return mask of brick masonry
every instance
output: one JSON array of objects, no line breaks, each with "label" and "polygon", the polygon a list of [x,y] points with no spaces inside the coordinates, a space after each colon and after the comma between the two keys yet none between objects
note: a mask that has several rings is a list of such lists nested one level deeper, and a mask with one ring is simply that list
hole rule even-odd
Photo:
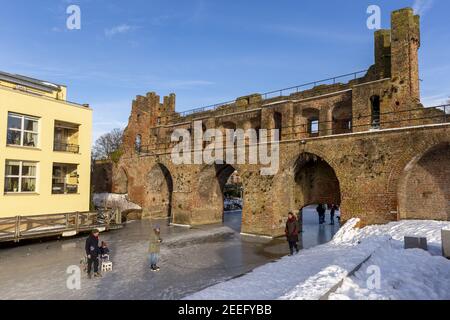
[{"label": "brick masonry", "polygon": [[[450,127],[448,116],[439,109],[424,109],[420,102],[418,56],[420,44],[419,17],[414,15],[412,9],[403,9],[392,13],[392,29],[375,32],[375,63],[364,77],[345,83],[317,86],[312,89],[266,100],[259,93],[239,98],[234,102],[209,111],[200,111],[190,114],[180,114],[175,111],[175,94],[164,98],[162,103],[155,93],[137,97],[133,104],[122,147],[124,154],[118,163],[110,164],[112,192],[129,194],[130,199],[144,208],[143,216],[153,218],[170,216],[175,223],[196,225],[221,222],[223,214],[223,187],[228,178],[237,169],[244,187],[244,201],[242,231],[246,233],[274,236],[282,235],[287,213],[318,202],[341,204],[343,222],[353,217],[361,217],[363,225],[382,223],[399,219],[450,219],[449,193],[450,153]],[[170,141],[173,130],[182,128],[194,131],[193,121],[202,121],[204,128],[281,129],[282,139],[280,146],[280,171],[274,176],[260,176],[259,165],[174,165],[169,156],[174,144]],[[95,188],[103,188],[102,175],[98,174],[94,180]],[[319,119],[319,132],[311,132],[311,123]],[[381,115],[376,116],[375,104],[379,105]],[[109,172],[100,166],[95,171]]]}]

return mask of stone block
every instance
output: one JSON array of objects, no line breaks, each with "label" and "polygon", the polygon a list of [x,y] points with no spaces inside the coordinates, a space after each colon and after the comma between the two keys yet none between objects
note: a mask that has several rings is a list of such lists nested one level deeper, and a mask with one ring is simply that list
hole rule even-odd
[{"label": "stone block", "polygon": [[422,249],[426,251],[428,250],[427,239],[428,238],[416,237],[405,237],[404,240],[405,245],[405,249]]}]

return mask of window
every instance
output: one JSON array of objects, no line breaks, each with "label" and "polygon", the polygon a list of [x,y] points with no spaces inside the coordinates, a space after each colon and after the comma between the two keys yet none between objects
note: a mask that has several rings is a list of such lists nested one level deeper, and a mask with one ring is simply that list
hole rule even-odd
[{"label": "window", "polygon": [[371,110],[372,124],[371,124],[373,129],[380,129],[381,125],[380,116],[381,115],[380,98],[379,96],[373,96],[370,98],[371,104]]},{"label": "window", "polygon": [[52,194],[74,194],[78,193],[78,181],[77,164],[56,164],[56,162],[53,166],[52,189]]},{"label": "window", "polygon": [[39,119],[34,117],[15,114],[9,112],[8,116],[8,120],[7,145],[21,146],[32,147],[37,147],[38,141],[38,135]]},{"label": "window", "polygon": [[278,112],[275,112],[274,115],[274,128],[275,130],[279,130],[279,139],[280,141],[283,140],[282,137],[282,114]]},{"label": "window", "polygon": [[309,120],[309,124],[308,129],[310,134],[318,134],[319,132],[319,120],[315,118],[312,118],[314,119]]},{"label": "window", "polygon": [[33,162],[19,161],[6,161],[5,180],[5,193],[25,193],[36,192],[36,181],[37,163]]}]

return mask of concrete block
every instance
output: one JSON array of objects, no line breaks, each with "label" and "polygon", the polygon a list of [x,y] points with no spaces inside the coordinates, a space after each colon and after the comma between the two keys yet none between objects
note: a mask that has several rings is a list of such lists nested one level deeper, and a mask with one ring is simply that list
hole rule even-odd
[{"label": "concrete block", "polygon": [[418,249],[422,249],[426,251],[428,250],[427,239],[428,238],[414,237],[406,237],[405,235],[404,241],[405,245],[405,249],[413,249],[417,248]]},{"label": "concrete block", "polygon": [[449,259],[450,259],[450,230],[447,230],[443,229],[442,232],[442,246],[443,256]]}]

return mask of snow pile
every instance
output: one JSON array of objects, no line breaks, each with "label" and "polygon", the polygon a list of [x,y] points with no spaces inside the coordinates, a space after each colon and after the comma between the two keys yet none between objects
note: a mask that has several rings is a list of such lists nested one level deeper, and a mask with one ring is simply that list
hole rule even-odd
[{"label": "snow pile", "polygon": [[142,208],[138,205],[129,201],[128,195],[119,194],[103,193],[98,194],[94,194],[93,197],[94,206],[97,208],[103,208],[118,209],[122,212],[132,211],[137,210],[142,210]]},{"label": "snow pile", "polygon": [[[450,299],[450,262],[442,257],[432,256],[441,254],[441,229],[450,227],[450,222],[424,221],[403,221],[357,229],[358,219],[352,219],[338,232],[330,243],[303,251],[293,257],[286,257],[276,262],[263,266],[244,276],[213,286],[188,297],[185,299],[263,300],[284,299],[294,300],[315,299],[400,299],[406,298],[419,299]],[[427,237],[431,253],[419,249],[403,250],[403,236]],[[381,290],[367,290],[367,279],[372,274],[367,274],[370,266],[377,266],[382,272]]]},{"label": "snow pile", "polygon": [[[446,258],[434,256],[423,250],[417,249],[406,250],[400,249],[391,243],[390,245],[384,248],[377,250],[367,262],[352,276],[345,279],[341,287],[329,297],[332,300],[443,300],[450,300],[450,263]],[[367,285],[372,281],[374,274],[369,272],[373,266],[379,269],[379,286],[375,287]]]},{"label": "snow pile", "polygon": [[355,228],[360,220],[358,219],[351,219],[341,228],[330,243],[336,245],[355,245],[359,243],[364,239],[373,238],[381,236],[390,236],[398,246],[403,247],[404,237],[426,237],[430,253],[434,255],[442,255],[441,229],[450,229],[450,222],[442,221],[420,220],[405,220],[396,222],[392,222],[384,225],[376,225],[368,226],[362,229]]}]

